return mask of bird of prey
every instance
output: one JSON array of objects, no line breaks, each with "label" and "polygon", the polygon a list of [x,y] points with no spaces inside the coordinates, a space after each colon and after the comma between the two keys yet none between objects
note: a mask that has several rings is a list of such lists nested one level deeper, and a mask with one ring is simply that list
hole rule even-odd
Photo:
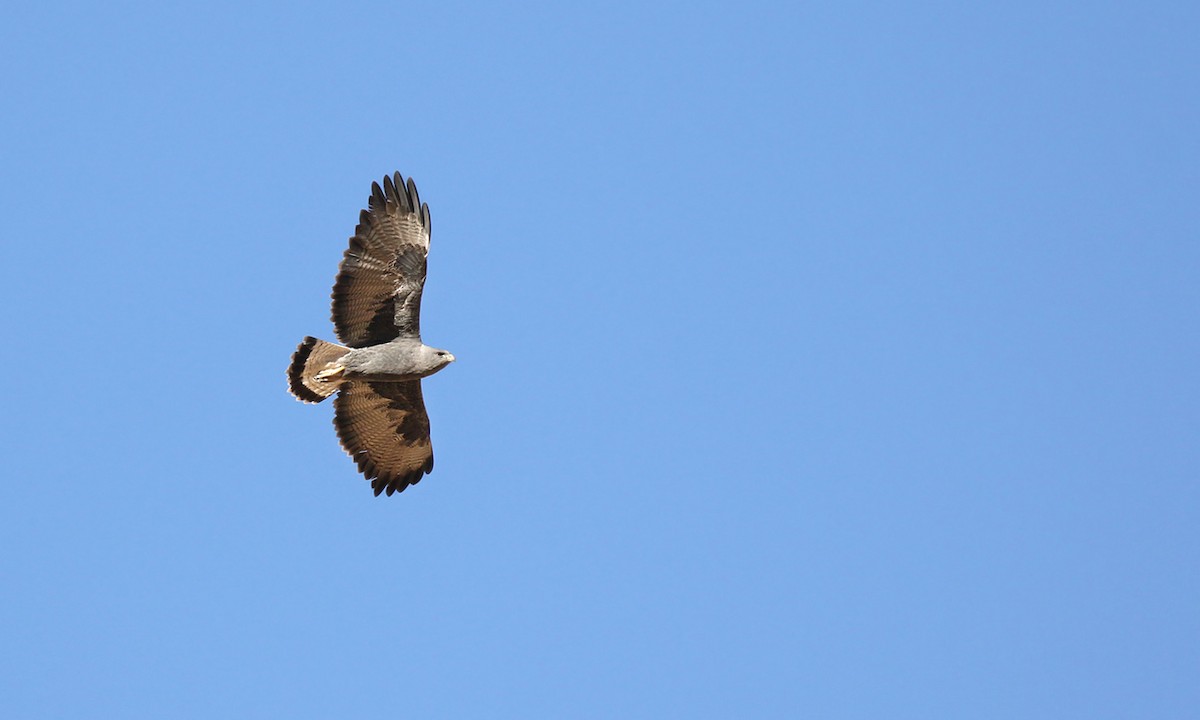
[{"label": "bird of prey", "polygon": [[389,496],[414,484],[434,468],[429,422],[421,393],[421,379],[437,372],[456,359],[450,352],[425,345],[421,340],[419,318],[430,237],[429,207],[421,203],[414,181],[398,173],[372,185],[372,192],[342,260],[332,292],[332,319],[340,345],[306,336],[293,355],[288,372],[290,392],[301,401],[315,404],[336,393],[334,423],[341,445],[371,484],[376,496],[385,491]]}]

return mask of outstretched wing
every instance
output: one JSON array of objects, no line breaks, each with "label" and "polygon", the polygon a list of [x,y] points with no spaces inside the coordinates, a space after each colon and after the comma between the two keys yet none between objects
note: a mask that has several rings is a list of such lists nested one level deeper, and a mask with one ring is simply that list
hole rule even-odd
[{"label": "outstretched wing", "polygon": [[334,402],[335,412],[334,423],[342,446],[355,462],[363,475],[370,479],[376,496],[385,491],[389,496],[419,482],[423,475],[433,470],[433,458],[428,417],[424,405],[419,380],[404,382],[380,382],[350,381],[343,384]]},{"label": "outstretched wing", "polygon": [[356,348],[385,343],[401,336],[419,338],[420,301],[426,274],[426,264],[430,235],[430,218],[428,206],[421,203],[414,181],[410,178],[406,184],[398,171],[393,177],[384,177],[383,186],[373,183],[368,209],[361,212],[359,223],[342,260],[332,293],[332,318],[337,336],[345,345]]}]

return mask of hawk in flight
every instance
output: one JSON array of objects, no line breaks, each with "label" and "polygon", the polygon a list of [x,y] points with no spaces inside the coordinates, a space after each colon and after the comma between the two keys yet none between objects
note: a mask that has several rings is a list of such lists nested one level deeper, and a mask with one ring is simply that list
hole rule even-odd
[{"label": "hawk in flight", "polygon": [[375,494],[400,492],[432,471],[434,463],[428,418],[421,393],[421,378],[432,375],[455,360],[452,353],[425,345],[420,338],[419,313],[430,239],[429,207],[421,203],[414,181],[398,174],[373,184],[367,210],[363,211],[340,266],[332,292],[332,319],[340,345],[306,336],[293,355],[288,371],[289,389],[298,400],[315,404],[336,393],[334,423],[341,444],[371,484]]}]

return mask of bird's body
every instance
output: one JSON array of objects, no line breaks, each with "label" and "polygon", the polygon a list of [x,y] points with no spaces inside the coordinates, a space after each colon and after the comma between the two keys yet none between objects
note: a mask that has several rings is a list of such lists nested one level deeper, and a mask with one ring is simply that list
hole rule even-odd
[{"label": "bird's body", "polygon": [[415,380],[432,375],[454,360],[454,356],[445,351],[425,345],[421,341],[407,338],[398,338],[390,342],[380,345],[351,349],[343,358],[346,376],[364,379],[399,381]]},{"label": "bird's body", "polygon": [[419,327],[420,301],[425,279],[430,224],[428,207],[420,203],[414,182],[396,174],[373,186],[368,210],[363,211],[340,268],[333,290],[333,320],[341,345],[307,336],[294,353],[288,372],[290,392],[303,402],[320,402],[336,392],[334,422],[342,445],[371,483],[376,494],[402,491],[434,468],[428,421],[419,381],[455,361],[451,353],[423,344]]}]

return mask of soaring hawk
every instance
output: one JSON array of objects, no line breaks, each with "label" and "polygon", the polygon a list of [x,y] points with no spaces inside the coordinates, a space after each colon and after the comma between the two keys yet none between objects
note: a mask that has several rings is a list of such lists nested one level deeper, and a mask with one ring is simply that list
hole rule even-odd
[{"label": "soaring hawk", "polygon": [[302,402],[317,403],[336,393],[334,422],[341,445],[369,480],[376,496],[385,491],[388,496],[418,482],[434,465],[428,418],[421,393],[421,380],[456,360],[451,353],[423,344],[420,334],[419,316],[430,238],[429,206],[421,203],[414,181],[397,173],[372,186],[371,196],[342,260],[332,292],[332,319],[340,345],[306,336],[293,355],[288,374],[290,392]]}]

